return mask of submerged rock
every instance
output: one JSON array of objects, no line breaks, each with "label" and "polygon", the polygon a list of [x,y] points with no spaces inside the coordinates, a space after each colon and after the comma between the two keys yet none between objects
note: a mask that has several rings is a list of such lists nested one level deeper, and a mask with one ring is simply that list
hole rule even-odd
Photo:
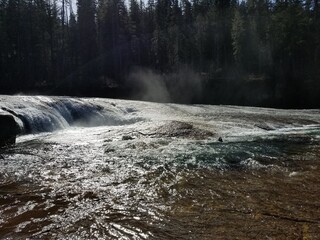
[{"label": "submerged rock", "polygon": [[10,144],[14,144],[16,141],[16,137],[19,131],[19,129],[18,125],[15,120],[13,116],[8,114],[1,114],[0,112],[0,146],[4,146]]}]

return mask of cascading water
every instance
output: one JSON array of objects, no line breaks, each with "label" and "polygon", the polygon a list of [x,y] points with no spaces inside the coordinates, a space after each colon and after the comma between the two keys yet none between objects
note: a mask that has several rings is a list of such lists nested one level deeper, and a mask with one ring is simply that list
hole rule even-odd
[{"label": "cascading water", "polygon": [[320,120],[320,110],[286,110],[225,106],[163,104],[133,101],[102,99],[83,99],[60,97],[0,96],[0,107],[4,113],[13,115],[22,130],[15,145],[0,148],[0,238],[9,239],[176,239],[289,239],[315,239],[320,233],[318,199],[319,194]]},{"label": "cascading water", "polygon": [[116,109],[109,105],[107,110],[97,104],[93,104],[90,100],[84,101],[80,99],[57,97],[46,97],[40,96],[36,97],[26,96],[18,96],[12,97],[6,96],[8,97],[1,97],[1,110],[14,116],[21,129],[21,132],[25,134],[31,133],[50,132],[60,129],[64,129],[71,126],[89,126],[112,125],[120,125],[127,122],[126,118],[122,118],[117,111],[121,111],[121,109]]}]

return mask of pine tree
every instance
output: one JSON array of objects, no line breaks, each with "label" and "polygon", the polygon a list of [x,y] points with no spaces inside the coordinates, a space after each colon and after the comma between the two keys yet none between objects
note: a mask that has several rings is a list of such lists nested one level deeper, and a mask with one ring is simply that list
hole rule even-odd
[{"label": "pine tree", "polygon": [[130,3],[130,11],[129,16],[130,24],[129,22],[130,34],[130,47],[132,60],[134,64],[139,65],[141,64],[141,14],[140,7],[137,1],[135,0],[131,0]]},{"label": "pine tree", "polygon": [[232,43],[233,49],[233,53],[235,60],[238,63],[236,64],[241,64],[243,58],[242,54],[243,55],[245,40],[245,35],[244,37],[245,31],[244,24],[245,24],[242,16],[239,10],[236,10],[234,16],[232,23],[232,38],[233,42]]},{"label": "pine tree", "polygon": [[97,80],[97,66],[96,62],[97,56],[97,41],[96,20],[95,16],[96,12],[95,7],[95,2],[92,0],[78,0],[77,4],[78,8],[78,27],[80,43],[79,55],[80,57],[80,66],[82,79],[80,83],[81,91],[93,91],[89,89],[94,86],[93,81]]}]

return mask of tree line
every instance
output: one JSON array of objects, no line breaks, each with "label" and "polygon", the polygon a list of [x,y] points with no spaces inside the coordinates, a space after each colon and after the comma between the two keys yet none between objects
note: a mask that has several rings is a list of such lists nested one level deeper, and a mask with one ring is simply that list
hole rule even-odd
[{"label": "tree line", "polygon": [[238,104],[283,107],[320,107],[320,4],[318,0],[249,0],[245,1],[227,0],[133,0],[77,0],[77,11],[73,13],[71,0],[0,0],[0,93],[29,93],[64,94],[81,96],[132,97],[137,89],[129,80],[130,74],[138,68],[149,69],[163,80],[163,84],[170,90],[178,81],[181,89],[173,88],[176,93],[193,90],[182,88],[187,74],[178,74],[186,71],[193,74],[201,86],[201,94],[187,100],[180,98],[172,99],[176,101],[221,104]]}]

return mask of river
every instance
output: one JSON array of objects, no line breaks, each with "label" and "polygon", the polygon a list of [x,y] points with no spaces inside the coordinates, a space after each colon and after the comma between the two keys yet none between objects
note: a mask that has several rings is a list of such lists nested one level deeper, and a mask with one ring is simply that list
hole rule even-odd
[{"label": "river", "polygon": [[0,239],[317,239],[320,234],[320,163],[320,110],[285,110],[249,107],[165,104],[111,99],[32,96],[0,96],[0,111],[13,115],[21,130],[16,145],[0,148]]}]

